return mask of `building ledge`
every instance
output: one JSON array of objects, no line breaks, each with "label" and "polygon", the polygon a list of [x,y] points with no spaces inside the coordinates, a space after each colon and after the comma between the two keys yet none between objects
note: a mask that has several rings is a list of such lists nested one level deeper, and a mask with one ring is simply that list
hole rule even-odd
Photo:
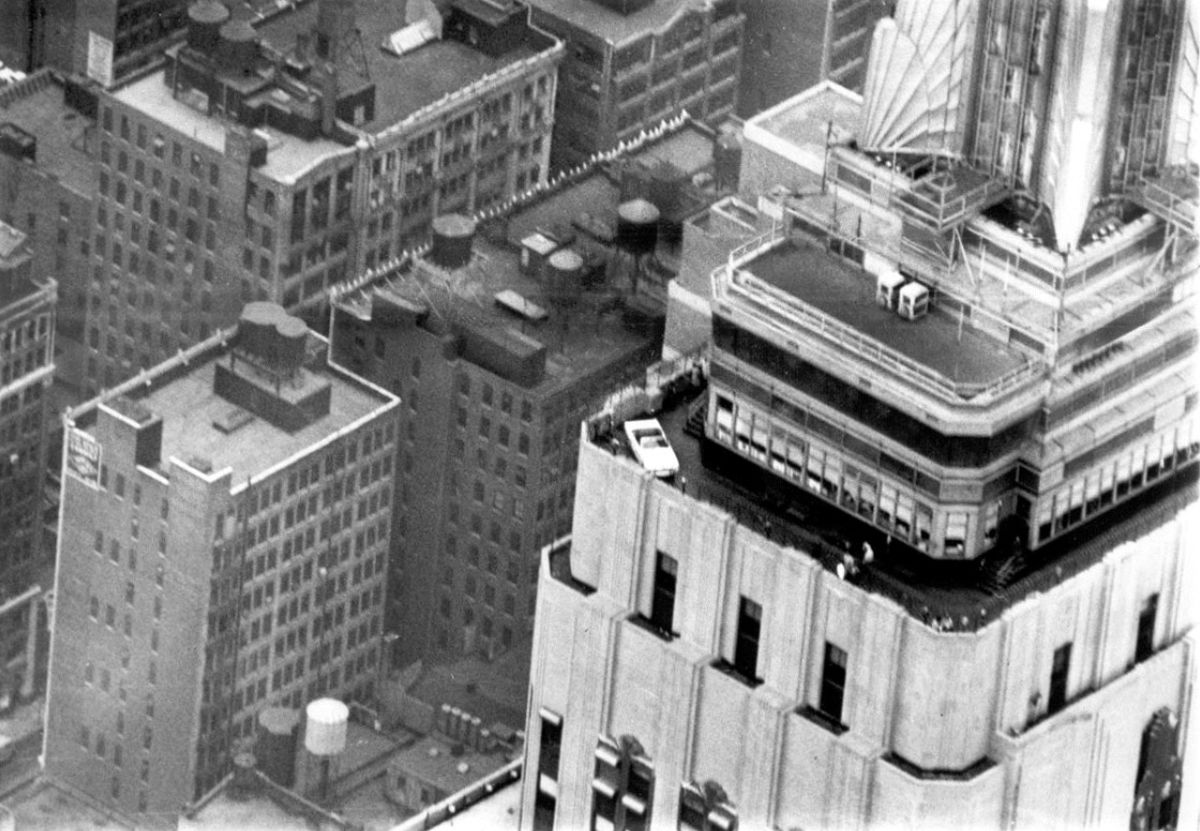
[{"label": "building ledge", "polygon": [[845,734],[849,729],[848,725],[844,724],[825,713],[809,705],[804,705],[794,710],[798,715],[838,736]]},{"label": "building ledge", "polygon": [[922,780],[965,781],[973,779],[994,767],[997,762],[986,756],[964,769],[937,769],[925,768],[912,763],[894,752],[889,752],[882,757],[884,761],[901,770],[910,776]]},{"label": "building ledge", "polygon": [[574,577],[571,571],[570,556],[571,550],[569,538],[561,541],[548,551],[547,556],[549,575],[557,581],[573,589],[584,596],[589,596],[595,593],[596,589]]},{"label": "building ledge", "polygon": [[665,629],[659,626],[647,617],[639,613],[634,613],[627,618],[628,621],[643,630],[666,642],[671,642],[679,637],[679,633]]},{"label": "building ledge", "polygon": [[742,683],[751,689],[755,689],[763,683],[763,679],[759,678],[749,677],[736,668],[732,663],[723,658],[718,658],[711,663],[710,666],[722,673]]}]

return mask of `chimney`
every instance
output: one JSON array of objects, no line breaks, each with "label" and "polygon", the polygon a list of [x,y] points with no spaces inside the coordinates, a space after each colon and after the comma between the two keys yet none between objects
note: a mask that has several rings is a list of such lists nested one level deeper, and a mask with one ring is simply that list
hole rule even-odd
[{"label": "chimney", "polygon": [[297,62],[303,65],[309,62],[310,34],[307,32],[299,32],[296,37],[295,56]]},{"label": "chimney", "polygon": [[317,20],[315,33],[316,41],[316,54],[322,59],[336,61],[339,57],[341,48],[347,37],[356,27],[355,0],[317,0]]},{"label": "chimney", "polygon": [[320,70],[320,86],[321,100],[320,104],[321,122],[321,131],[324,136],[332,136],[336,113],[338,80],[336,67],[330,63],[325,63]]}]

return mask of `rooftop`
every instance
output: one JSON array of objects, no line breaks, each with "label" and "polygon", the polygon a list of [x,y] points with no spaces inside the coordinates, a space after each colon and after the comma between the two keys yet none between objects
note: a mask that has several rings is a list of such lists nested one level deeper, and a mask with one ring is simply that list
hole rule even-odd
[{"label": "rooftop", "polygon": [[[163,466],[173,457],[192,465],[195,458],[210,463],[213,474],[230,467],[235,485],[274,467],[341,430],[395,403],[396,399],[330,367],[321,358],[310,359],[301,371],[303,388],[283,396],[290,400],[328,385],[330,391],[328,412],[290,433],[242,410],[213,391],[217,364],[231,365],[232,349],[224,343],[228,332],[214,336],[186,355],[172,359],[97,399],[112,407],[122,407],[119,396],[122,392],[163,420],[161,458]],[[83,405],[71,414],[80,429],[90,428],[90,403]],[[310,356],[315,348],[324,351],[324,340],[311,333],[307,336]],[[244,362],[238,361],[236,374],[241,375]]]},{"label": "rooftop", "polygon": [[[434,829],[441,831],[515,831],[519,827],[521,788],[519,779],[509,779],[490,794],[486,794],[465,808],[452,813],[446,813],[444,819],[428,824],[412,825],[405,823],[397,828],[406,830],[411,828]],[[444,812],[430,811],[427,816],[441,816]]]},{"label": "rooftop", "polygon": [[912,321],[876,304],[874,277],[819,247],[805,242],[786,241],[743,266],[746,271],[918,363],[957,383],[986,384],[1022,366],[1028,360],[1022,352],[975,330],[936,308],[920,319]]},{"label": "rooftop", "polygon": [[78,193],[90,196],[95,187],[93,163],[88,152],[88,128],[95,125],[93,121],[66,104],[63,85],[47,70],[42,70],[0,91],[0,123],[11,122],[35,137],[37,141],[37,167],[54,176],[66,187]]},{"label": "rooftop", "polygon": [[706,0],[654,0],[644,7],[629,14],[622,14],[594,0],[530,0],[531,4],[547,15],[560,19],[579,29],[590,33],[615,45],[666,29],[689,10],[702,10],[707,4]]},{"label": "rooftop", "polygon": [[524,724],[531,648],[531,635],[519,640],[514,647],[491,662],[472,655],[451,663],[427,667],[409,690],[410,694],[437,707],[444,703],[464,710],[481,719],[483,725],[489,728],[496,723],[504,724],[514,731],[523,729]]},{"label": "rooftop", "polygon": [[68,828],[80,831],[91,829],[124,829],[132,827],[127,823],[72,792],[45,779],[39,779],[4,797],[6,801],[0,805],[0,827],[4,827],[5,818],[5,805],[12,813],[16,829],[23,831],[57,831]]},{"label": "rooftop", "polygon": [[[220,153],[224,153],[226,131],[236,127],[231,122],[204,113],[175,98],[165,80],[165,70],[159,69],[114,91],[113,95],[118,100],[192,138]],[[264,129],[260,131],[269,136],[267,161],[259,170],[264,175],[281,182],[295,180],[314,164],[335,153],[350,152],[344,145],[323,137],[306,140],[276,130]]]},{"label": "rooftop", "polygon": [[[1043,592],[1100,561],[1123,542],[1139,538],[1166,523],[1200,494],[1200,469],[1195,446],[1174,475],[1159,480],[1134,497],[1034,552],[1005,550],[1000,545],[973,561],[936,560],[891,538],[884,531],[834,507],[824,500],[697,434],[696,405],[705,400],[688,391],[667,396],[659,418],[681,465],[674,482],[690,496],[729,513],[738,523],[779,544],[805,553],[833,573],[847,551],[858,552],[865,541],[876,551],[874,562],[851,579],[864,589],[895,601],[913,616],[944,629],[974,631],[988,624],[1010,607],[1036,592]],[[633,459],[621,430],[596,434],[592,441]],[[572,580],[564,570],[555,575],[566,583]],[[575,586],[586,593],[591,587]]]},{"label": "rooftop", "polygon": [[[574,384],[588,374],[615,363],[650,345],[653,334],[627,326],[617,293],[610,289],[585,292],[573,308],[557,307],[542,281],[521,270],[519,249],[503,240],[491,241],[481,234],[476,236],[472,261],[458,271],[446,272],[424,260],[405,267],[405,274],[389,277],[381,291],[423,306],[431,300],[435,311],[466,329],[502,336],[512,349],[546,347],[545,376],[536,387],[545,395]],[[540,322],[524,318],[499,305],[494,296],[508,290],[549,313]]]},{"label": "rooftop", "polygon": [[[376,84],[374,120],[356,126],[370,132],[380,132],[441,98],[509,65],[538,54],[538,50],[524,44],[497,58],[457,41],[448,39],[433,40],[401,56],[385,51],[380,44],[388,35],[406,26],[406,4],[388,0],[357,0],[354,6],[357,26],[362,35],[361,54],[353,52],[350,61],[359,64],[365,59],[367,77]],[[292,12],[275,16],[255,27],[263,40],[286,55],[295,49],[297,34],[308,32],[316,23],[317,3],[309,1]],[[547,39],[544,49],[553,45]]]},{"label": "rooftop", "polygon": [[388,765],[390,769],[434,786],[447,795],[454,794],[483,778],[505,767],[510,761],[503,752],[480,753],[468,748],[458,752],[452,752],[452,747],[442,736],[430,735],[420,739],[409,747],[395,754]]},{"label": "rooftop", "polygon": [[800,147],[823,149],[827,140],[837,143],[857,134],[861,120],[862,96],[831,81],[824,81],[808,90],[777,105],[752,118],[747,124],[748,131],[759,129],[776,138]]}]

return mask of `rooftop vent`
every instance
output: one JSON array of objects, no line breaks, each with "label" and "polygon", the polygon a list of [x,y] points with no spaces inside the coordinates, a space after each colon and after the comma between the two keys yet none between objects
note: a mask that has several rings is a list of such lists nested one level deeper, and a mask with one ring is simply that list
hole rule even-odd
[{"label": "rooftop vent", "polygon": [[878,305],[889,310],[897,310],[900,291],[905,282],[904,276],[898,270],[890,270],[879,274],[877,280],[876,301]]},{"label": "rooftop vent", "polygon": [[250,423],[254,420],[253,414],[239,407],[235,406],[221,414],[213,422],[213,426],[222,433],[227,435]]},{"label": "rooftop vent", "polygon": [[899,288],[897,312],[901,317],[910,320],[916,320],[924,316],[929,311],[929,292],[928,288],[915,282],[910,282]]},{"label": "rooftop vent", "polygon": [[548,314],[542,307],[528,300],[520,294],[510,289],[506,289],[494,295],[496,304],[514,313],[527,320],[537,322],[547,318]]},{"label": "rooftop vent", "polygon": [[382,49],[398,56],[402,56],[420,47],[427,43],[438,39],[439,35],[433,22],[425,19],[405,26],[389,35],[383,40]]}]

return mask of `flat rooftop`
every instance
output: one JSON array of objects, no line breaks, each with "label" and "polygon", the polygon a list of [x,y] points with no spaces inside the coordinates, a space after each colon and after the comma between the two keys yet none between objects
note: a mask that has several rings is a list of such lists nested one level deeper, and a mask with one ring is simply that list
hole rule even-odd
[{"label": "flat rooftop", "polygon": [[860,95],[831,81],[823,82],[753,117],[747,124],[748,130],[758,129],[799,147],[824,149],[827,139],[838,144],[858,134],[861,123],[863,103]]},{"label": "flat rooftop", "polygon": [[451,743],[441,736],[429,735],[418,740],[410,746],[396,753],[389,763],[389,770],[404,773],[408,776],[433,785],[448,795],[454,794],[507,765],[510,761],[503,749],[485,754],[467,748],[457,755],[452,752]]},{"label": "flat rooftop", "polygon": [[909,321],[875,303],[875,278],[815,244],[789,240],[771,249],[743,266],[744,270],[892,349],[957,383],[983,384],[996,379],[1028,362],[1024,353],[973,329],[969,323],[960,326],[958,320],[935,309],[919,320]]},{"label": "flat rooftop", "polygon": [[[634,151],[623,154],[615,162],[597,164],[578,179],[563,187],[541,195],[529,203],[513,208],[505,218],[507,239],[515,245],[534,231],[569,231],[578,234],[595,219],[611,233],[615,235],[617,224],[617,210],[621,201],[620,185],[620,168],[622,164],[639,163],[652,167],[659,162],[669,162],[688,178],[713,167],[715,136],[691,121]],[[719,198],[715,191],[705,192],[685,182],[682,202],[695,204],[697,211]]]},{"label": "flat rooftop", "polygon": [[[1106,554],[1127,540],[1138,539],[1171,520],[1180,510],[1200,496],[1200,465],[1194,457],[1173,475],[1160,480],[1132,498],[1035,551],[1012,552],[998,547],[971,561],[934,559],[890,537],[885,531],[852,515],[710,440],[699,436],[687,423],[698,399],[694,391],[666,399],[659,419],[680,462],[680,471],[673,481],[690,496],[727,512],[740,524],[781,545],[791,547],[815,559],[833,573],[847,551],[858,553],[865,541],[875,550],[875,562],[850,579],[864,589],[891,599],[913,616],[928,623],[943,621],[943,629],[974,631],[997,619],[1004,610],[1036,592],[1043,592],[1099,562]],[[593,442],[633,458],[621,429],[595,437]]]},{"label": "flat rooftop", "polygon": [[[366,77],[375,83],[375,118],[358,126],[365,131],[379,132],[401,121],[418,110],[507,66],[538,54],[535,49],[522,45],[497,58],[455,40],[434,40],[399,57],[381,47],[382,40],[405,26],[406,4],[392,0],[355,0],[356,25],[361,33],[361,53],[352,45],[352,55],[344,62],[343,71],[356,71],[365,59]],[[286,54],[294,50],[298,33],[307,33],[316,23],[317,3],[311,0],[292,11],[278,15],[255,26],[264,41]],[[545,49],[553,42],[546,38]]]},{"label": "flat rooftop", "polygon": [[[448,273],[421,261],[405,268],[407,273],[388,280],[383,290],[422,306],[432,298],[434,307],[466,326],[490,332],[515,331],[517,339],[531,346],[538,344],[546,346],[545,377],[534,389],[545,395],[578,382],[582,377],[627,358],[650,343],[651,335],[626,327],[621,309],[614,305],[617,295],[612,291],[585,292],[569,312],[557,308],[542,282],[520,268],[520,249],[502,240],[490,241],[481,233],[475,237],[473,260],[461,269]],[[494,295],[508,290],[546,311],[547,317],[539,322],[526,319],[498,305]],[[429,288],[440,286],[450,291]]]},{"label": "flat rooftop", "polygon": [[[160,69],[115,90],[113,94],[116,99],[220,153],[224,153],[226,132],[234,126],[230,122],[204,113],[175,98],[165,80],[165,71]],[[324,137],[306,140],[269,128],[261,131],[269,136],[267,162],[258,170],[264,175],[277,181],[290,182],[298,178],[313,165],[336,153],[353,152],[350,148]]]},{"label": "flat rooftop", "polygon": [[[70,791],[44,779],[39,779],[6,796],[3,804],[13,813],[15,828],[21,831],[48,831],[102,829],[113,831],[132,827],[123,820]],[[0,806],[0,827],[4,827],[5,811]]]},{"label": "flat rooftop", "polygon": [[96,186],[93,164],[88,154],[86,130],[95,123],[65,103],[63,87],[46,69],[0,90],[0,123],[9,121],[37,138],[37,166],[55,177],[67,188],[90,198]]},{"label": "flat rooftop", "polygon": [[[122,393],[163,419],[161,462],[164,467],[172,456],[189,465],[197,457],[210,463],[212,474],[230,467],[235,485],[278,465],[359,420],[392,404],[395,399],[327,366],[323,359],[308,362],[303,371],[306,392],[328,383],[330,390],[330,411],[290,434],[255,415],[227,434],[213,424],[225,420],[239,407],[214,392],[214,378],[218,362],[229,366],[232,349],[218,340],[227,335],[218,335],[198,346],[185,363],[177,357],[151,370],[151,374],[109,392],[98,400],[119,411],[117,399]],[[89,429],[94,422],[91,403],[82,405],[72,415],[80,429]],[[308,340],[324,349],[324,341],[311,333]],[[237,373],[241,374],[244,361],[239,361]]]},{"label": "flat rooftop", "polygon": [[660,31],[698,4],[693,0],[654,0],[642,9],[626,15],[605,6],[595,0],[529,0],[530,4],[548,16],[559,19],[579,29],[590,33],[615,45]]}]

